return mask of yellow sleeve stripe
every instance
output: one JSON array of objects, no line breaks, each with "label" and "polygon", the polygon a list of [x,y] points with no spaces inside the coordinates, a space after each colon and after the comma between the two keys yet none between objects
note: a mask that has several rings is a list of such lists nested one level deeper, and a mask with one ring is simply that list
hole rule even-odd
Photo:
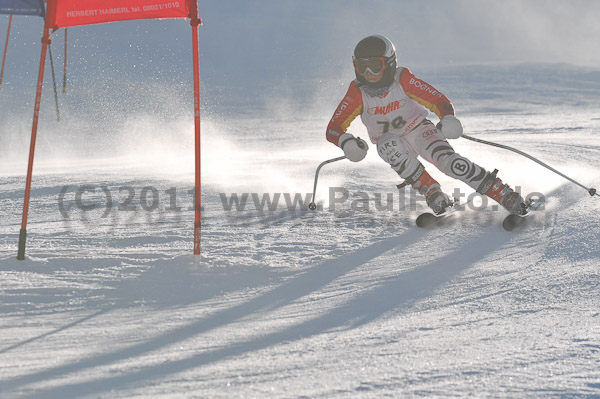
[{"label": "yellow sleeve stripe", "polygon": [[437,107],[437,106],[422,99],[415,95],[406,93],[408,96],[427,108],[433,112],[441,119],[442,117],[440,112]]},{"label": "yellow sleeve stripe", "polygon": [[362,105],[359,105],[354,111],[351,115],[349,115],[347,119],[343,122],[341,126],[345,133],[351,123],[358,115],[362,113]]}]

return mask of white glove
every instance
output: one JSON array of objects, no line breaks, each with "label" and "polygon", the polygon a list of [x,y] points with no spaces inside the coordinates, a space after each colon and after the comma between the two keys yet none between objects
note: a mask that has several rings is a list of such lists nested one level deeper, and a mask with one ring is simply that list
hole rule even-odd
[{"label": "white glove", "polygon": [[343,150],[345,155],[350,161],[354,162],[358,162],[365,158],[367,153],[368,147],[367,143],[363,140],[359,138],[355,138],[352,134],[346,133],[340,137],[338,143],[339,147]]},{"label": "white glove", "polygon": [[453,115],[445,115],[442,119],[437,125],[438,130],[440,130],[441,134],[447,139],[455,139],[459,138],[462,134],[463,130],[461,122]]}]

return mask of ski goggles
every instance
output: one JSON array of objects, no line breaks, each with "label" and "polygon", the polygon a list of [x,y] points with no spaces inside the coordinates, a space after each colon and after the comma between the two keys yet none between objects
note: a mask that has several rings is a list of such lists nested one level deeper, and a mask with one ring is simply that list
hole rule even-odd
[{"label": "ski goggles", "polygon": [[367,58],[354,58],[354,64],[356,72],[361,75],[365,75],[368,71],[373,74],[378,74],[387,68],[385,57],[369,57]]}]

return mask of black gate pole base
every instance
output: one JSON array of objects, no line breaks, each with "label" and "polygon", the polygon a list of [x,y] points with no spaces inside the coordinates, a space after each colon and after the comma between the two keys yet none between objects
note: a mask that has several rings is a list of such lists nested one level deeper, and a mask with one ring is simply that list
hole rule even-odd
[{"label": "black gate pole base", "polygon": [[20,229],[19,240],[18,252],[17,257],[18,260],[24,260],[25,258],[26,234],[27,235],[26,229]]}]

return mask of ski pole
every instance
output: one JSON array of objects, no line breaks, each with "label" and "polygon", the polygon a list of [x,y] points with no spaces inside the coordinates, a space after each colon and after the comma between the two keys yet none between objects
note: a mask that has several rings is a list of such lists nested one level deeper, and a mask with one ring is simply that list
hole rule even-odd
[{"label": "ski pole", "polygon": [[312,201],[309,205],[309,209],[314,210],[316,210],[317,207],[314,201],[315,201],[315,197],[318,179],[318,177],[320,170],[324,165],[338,161],[345,159],[346,159],[346,156],[340,156],[342,157],[337,157],[323,162],[317,167],[315,175],[313,192],[312,197]]},{"label": "ski pole", "polygon": [[462,134],[461,137],[476,142],[512,151],[528,158],[550,170],[571,182],[585,189],[589,194],[591,196],[597,195],[600,196],[595,188],[589,188],[585,186],[555,169],[541,161],[521,151],[511,147],[475,138]]}]

